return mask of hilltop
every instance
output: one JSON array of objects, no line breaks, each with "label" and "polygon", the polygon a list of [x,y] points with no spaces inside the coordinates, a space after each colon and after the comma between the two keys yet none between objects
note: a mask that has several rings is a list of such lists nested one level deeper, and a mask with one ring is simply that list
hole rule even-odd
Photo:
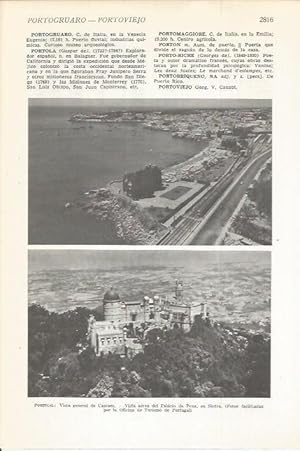
[{"label": "hilltop", "polygon": [[82,308],[62,313],[51,312],[38,305],[30,305],[29,310],[29,396],[118,397],[270,397],[270,339],[268,334],[260,334],[218,323],[213,325],[209,322],[198,318],[189,333],[184,333],[179,329],[168,331],[153,329],[148,333],[144,346],[144,351],[131,359],[117,355],[97,357],[87,343],[87,320],[91,312],[101,319],[102,311]]}]

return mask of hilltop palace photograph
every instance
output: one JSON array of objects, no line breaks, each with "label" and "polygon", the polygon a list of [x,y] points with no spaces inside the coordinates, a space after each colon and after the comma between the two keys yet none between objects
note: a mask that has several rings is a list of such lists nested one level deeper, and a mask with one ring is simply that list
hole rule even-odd
[{"label": "hilltop palace photograph", "polygon": [[270,251],[200,251],[195,249],[188,250],[49,250],[29,250],[28,308],[28,395],[36,397],[270,397],[270,332],[271,328],[270,267]]},{"label": "hilltop palace photograph", "polygon": [[272,100],[223,99],[217,100],[189,99],[29,99],[28,111],[29,162],[29,244],[48,245],[104,244],[131,245],[272,245]]}]

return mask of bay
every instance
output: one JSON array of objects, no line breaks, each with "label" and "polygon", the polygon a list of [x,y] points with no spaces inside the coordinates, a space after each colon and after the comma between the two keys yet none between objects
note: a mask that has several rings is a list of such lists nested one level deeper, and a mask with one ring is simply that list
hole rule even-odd
[{"label": "bay", "polygon": [[[82,212],[65,209],[65,204],[79,198],[84,192],[97,187],[102,187],[113,180],[122,178],[124,173],[137,170],[150,163],[164,168],[187,159],[202,150],[201,144],[192,141],[172,138],[171,133],[145,129],[142,124],[132,123],[105,124],[69,122],[72,113],[94,113],[101,112],[101,108],[89,107],[51,106],[30,106],[29,113],[29,244],[123,244],[114,233],[112,225],[106,221],[98,221]],[[110,110],[105,106],[105,112]]]}]

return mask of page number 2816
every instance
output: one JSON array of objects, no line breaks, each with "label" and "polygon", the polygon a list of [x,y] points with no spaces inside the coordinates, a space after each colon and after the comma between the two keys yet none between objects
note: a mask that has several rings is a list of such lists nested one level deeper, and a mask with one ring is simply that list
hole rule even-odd
[{"label": "page number 2816", "polygon": [[264,23],[270,23],[274,22],[274,17],[268,16],[262,16],[259,18],[259,22]]}]

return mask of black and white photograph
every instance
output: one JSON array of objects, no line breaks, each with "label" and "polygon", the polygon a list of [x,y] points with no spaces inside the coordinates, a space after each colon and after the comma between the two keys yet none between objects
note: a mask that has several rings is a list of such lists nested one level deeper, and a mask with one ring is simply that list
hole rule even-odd
[{"label": "black and white photograph", "polygon": [[271,286],[271,255],[270,251],[244,250],[152,250],[98,250],[45,250],[31,249],[29,253],[28,310],[28,396],[34,397],[136,398],[145,397],[270,398]]},{"label": "black and white photograph", "polygon": [[70,245],[82,244],[112,245],[272,245],[272,100],[218,99],[211,100],[197,99],[37,99],[29,99],[29,244]]}]

